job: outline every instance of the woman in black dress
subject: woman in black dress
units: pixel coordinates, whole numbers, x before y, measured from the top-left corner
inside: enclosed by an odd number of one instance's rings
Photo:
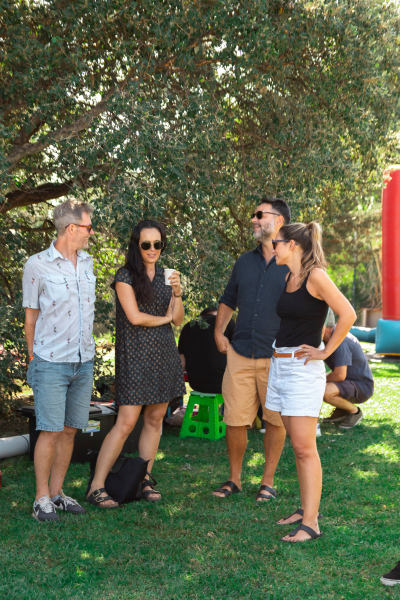
[[[131,237],[125,265],[117,271],[112,287],[116,290],[116,336],[115,353],[116,375],[115,387],[116,391],[115,401],[119,409],[116,423],[105,439],[99,454],[95,474],[88,497],[89,502],[103,508],[114,508],[119,505],[110,498],[105,490],[105,479],[121,451],[126,439],[133,429],[144,405],[144,424],[139,441],[139,455],[146,460],[150,460],[148,467],[150,473],[156,455],[161,435],[162,421],[170,401],[185,394],[185,386],[180,359],[171,324],[180,325],[184,318],[184,312],[179,272],[173,272],[169,279],[170,285],[165,285],[164,270],[156,264],[166,246],[166,235],[162,225],[152,219],[138,223]],[[142,497],[150,502],[162,499],[160,494],[146,478],[142,484]]]

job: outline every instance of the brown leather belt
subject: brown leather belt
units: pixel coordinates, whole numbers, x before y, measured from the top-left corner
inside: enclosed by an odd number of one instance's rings
[[[285,358],[291,358],[292,356],[292,354],[290,353],[278,353],[275,351],[274,350],[273,355],[274,357]]]

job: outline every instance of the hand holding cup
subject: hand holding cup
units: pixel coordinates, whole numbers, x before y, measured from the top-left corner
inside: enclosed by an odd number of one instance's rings
[[[165,284],[171,286],[173,290],[175,296],[180,296],[181,294],[181,290],[180,273],[177,271],[173,269],[164,269],[165,275]]]

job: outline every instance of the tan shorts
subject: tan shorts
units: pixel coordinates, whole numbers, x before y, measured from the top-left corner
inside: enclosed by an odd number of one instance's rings
[[[250,359],[237,354],[230,345],[227,352],[227,364],[222,385],[222,394],[224,398],[224,422],[230,426],[251,426],[257,414],[258,408],[261,403],[263,414],[263,419],[276,426],[284,426],[278,412],[270,410],[265,407],[270,361],[270,359]]]

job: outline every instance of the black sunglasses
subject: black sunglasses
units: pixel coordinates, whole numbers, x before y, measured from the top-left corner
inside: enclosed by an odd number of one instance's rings
[[[275,250],[278,243],[281,242],[285,242],[287,243],[291,241],[292,240],[280,239],[274,239],[276,240],[271,240],[272,242],[273,249]],[[297,243],[296,244],[297,246]]]
[[[154,242],[144,241],[140,244],[141,249],[145,250],[145,251],[149,250],[152,246],[156,250],[162,250],[165,246],[164,242],[160,240],[158,240]]]
[[[271,214],[277,216],[282,216],[278,213],[276,213],[268,211],[262,211],[260,210],[255,212],[251,215],[251,219],[253,219],[255,217],[259,220],[261,220],[264,213],[265,214]]]

